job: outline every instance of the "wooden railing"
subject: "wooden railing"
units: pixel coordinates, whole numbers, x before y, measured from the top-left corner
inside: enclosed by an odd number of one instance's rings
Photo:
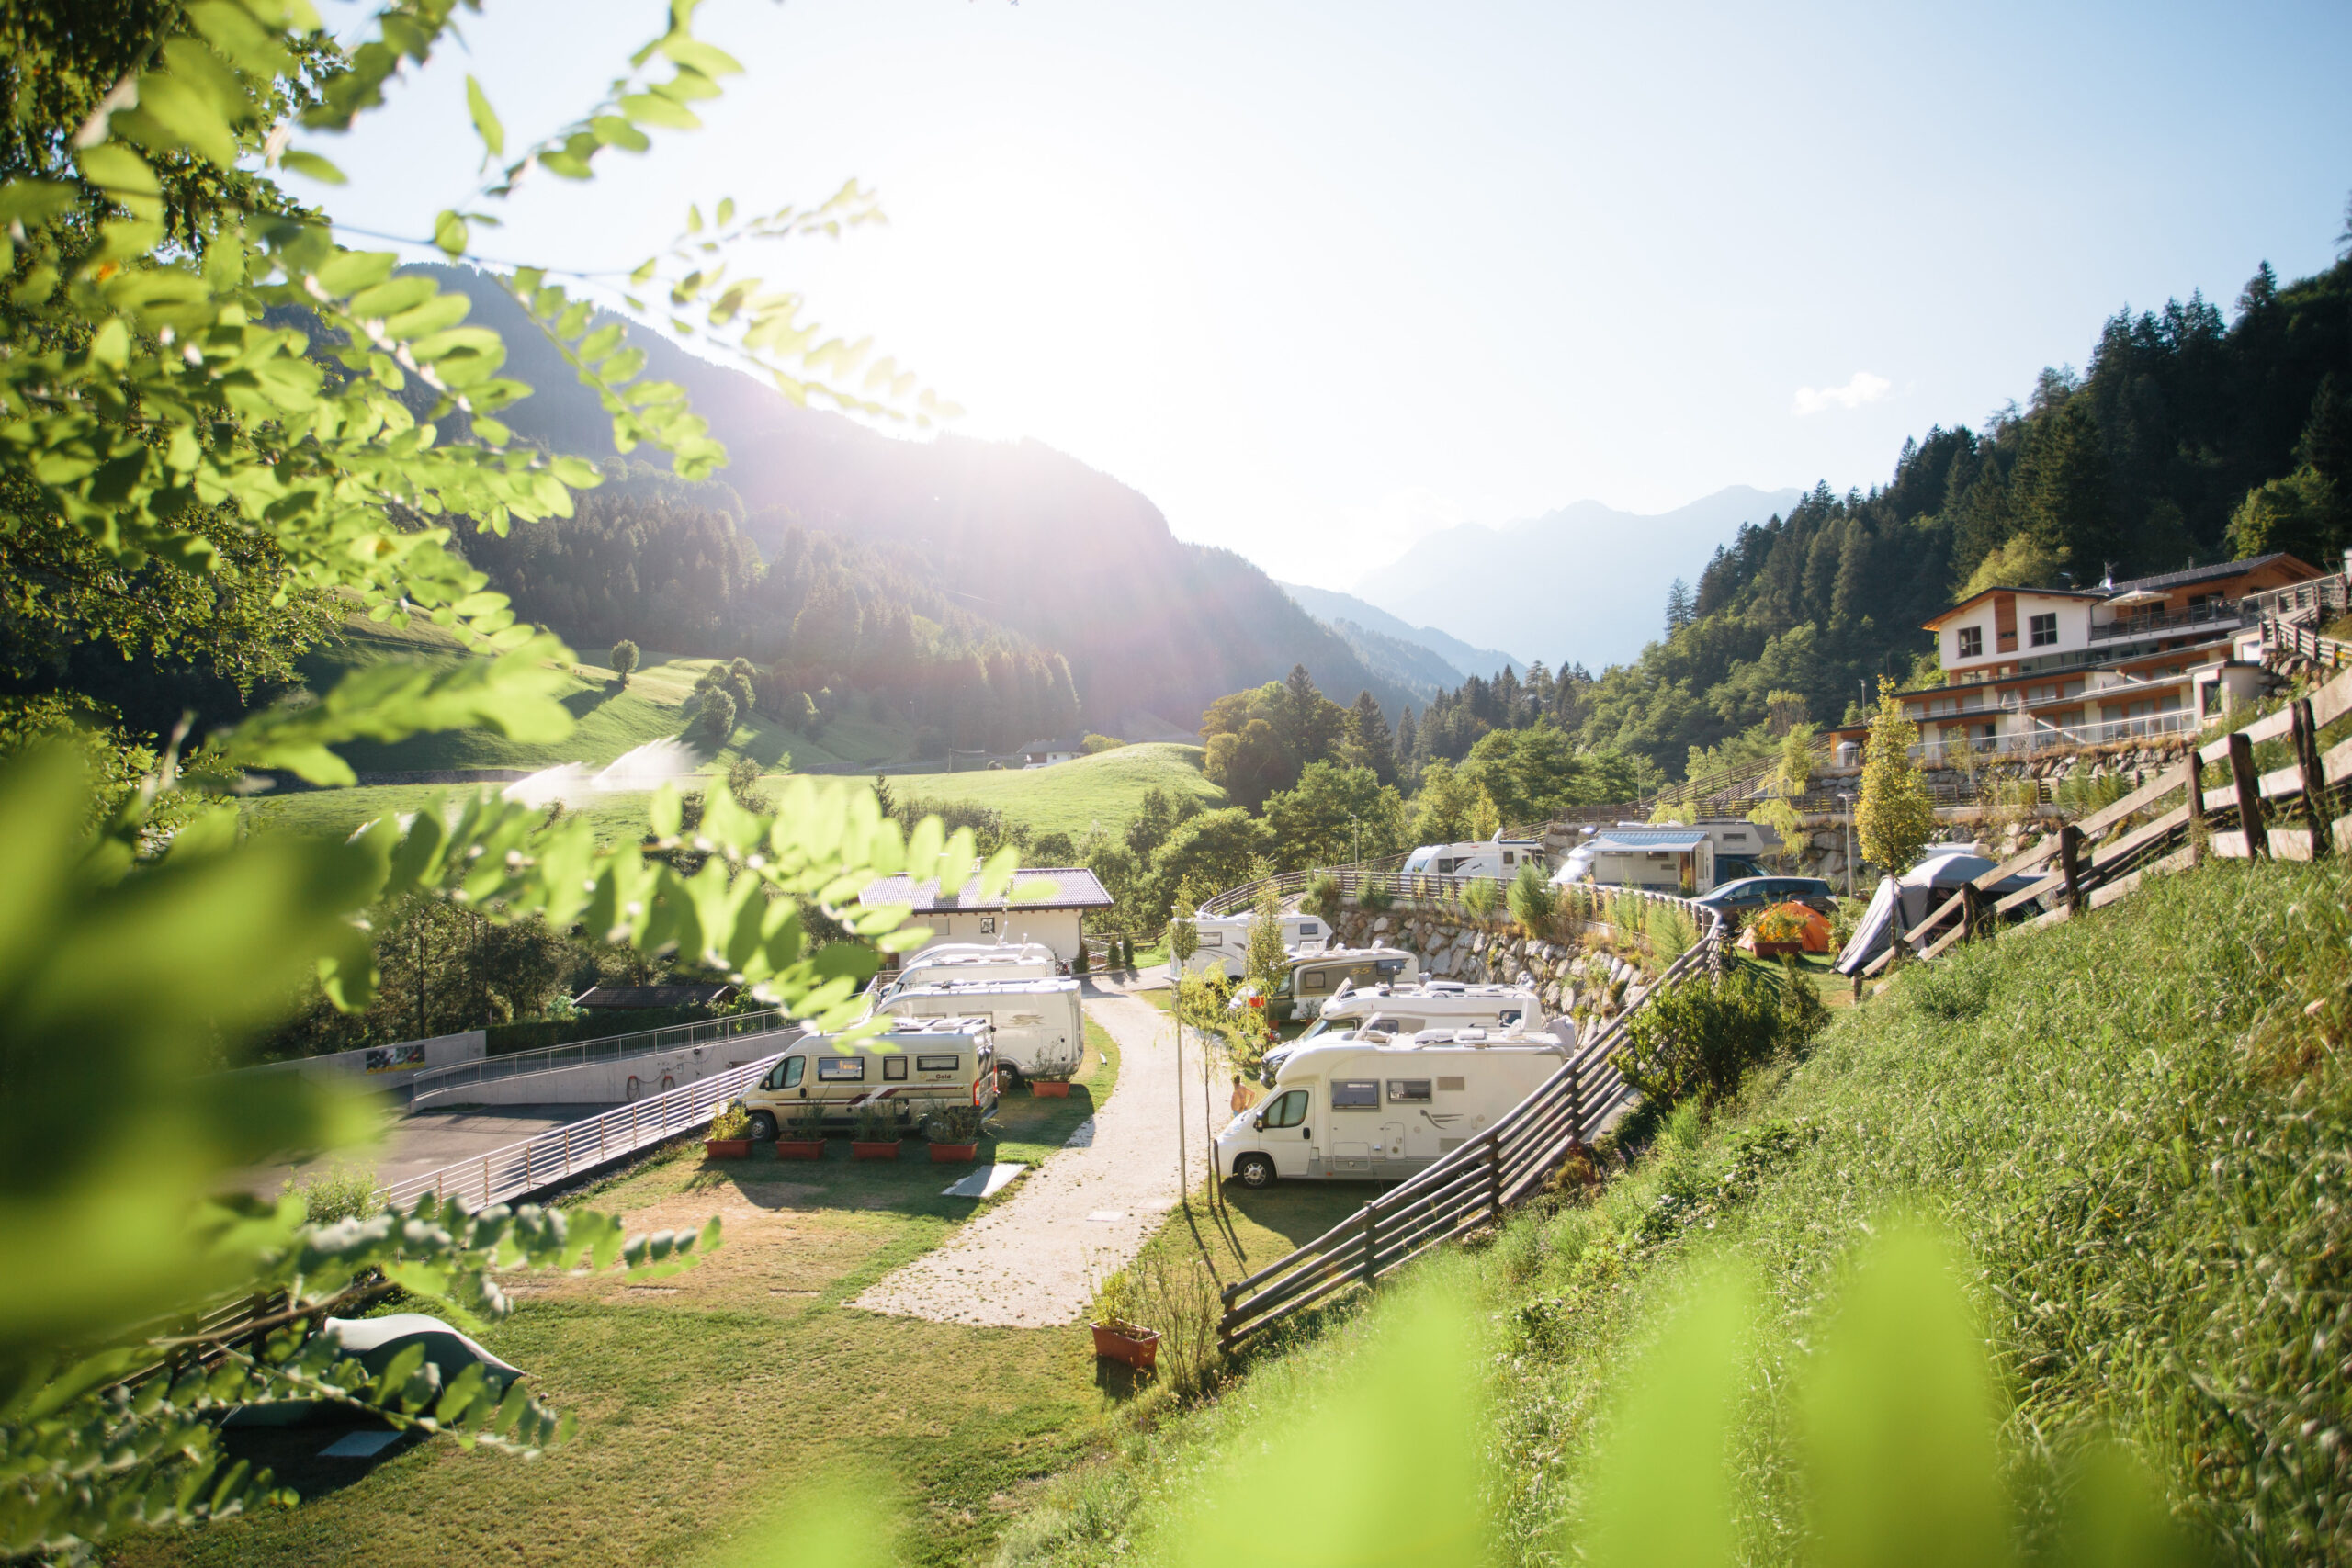
[[[2320,751],[2320,729],[2352,712],[2352,672],[2302,699],[2203,747],[2177,768],[1979,876],[1939,905],[1862,972],[1875,976],[1905,949],[1930,959],[1992,929],[1999,917],[2032,902],[2056,900],[2033,924],[2058,923],[2127,896],[2149,875],[2188,868],[2206,852],[2225,858],[2273,858],[2303,861],[2352,851],[2352,818],[2338,815],[2352,779],[2352,739]],[[2294,761],[2267,773],[2256,773],[2253,747],[2275,739],[2289,741]],[[2227,764],[2230,781],[2207,787],[2201,780],[2205,764]],[[2034,880],[2008,894],[1996,897],[1999,884],[2026,874]],[[2096,834],[2124,829],[2106,843],[2092,843]]]
[[[1575,1146],[1599,1132],[1636,1097],[1612,1059],[1633,1018],[1659,991],[1702,975],[1720,974],[1730,929],[1712,909],[1668,896],[1621,889],[1622,895],[1681,908],[1691,917],[1701,937],[1629,1008],[1573,1047],[1562,1067],[1501,1119],[1286,1257],[1224,1288],[1220,1343],[1229,1351],[1283,1320],[1360,1284],[1368,1285],[1445,1242],[1499,1221],[1506,1211],[1536,1190]]]

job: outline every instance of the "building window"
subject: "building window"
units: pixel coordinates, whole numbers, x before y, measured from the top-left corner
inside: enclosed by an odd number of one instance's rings
[[[1972,626],[1960,629],[1957,634],[1958,657],[1962,659],[1972,659],[1981,657],[1983,650],[1983,632],[1981,627]]]
[[[2053,646],[2058,641],[2057,618],[2054,613],[2032,615],[2030,618],[2030,644],[2034,647]]]
[[[2217,716],[2222,711],[2222,684],[2217,680],[2199,685],[2200,716],[2211,717]]]
[[[980,916],[978,924],[980,935],[994,935],[997,930],[997,918],[993,916]]]

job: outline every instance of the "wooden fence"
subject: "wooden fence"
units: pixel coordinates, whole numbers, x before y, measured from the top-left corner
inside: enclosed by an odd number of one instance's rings
[[[1220,1343],[1230,1351],[1277,1323],[1359,1284],[1367,1285],[1443,1243],[1500,1220],[1505,1211],[1535,1191],[1560,1165],[1571,1148],[1601,1129],[1635,1097],[1612,1060],[1631,1021],[1652,996],[1697,976],[1720,974],[1730,928],[1711,909],[1664,894],[1634,893],[1643,902],[1677,906],[1690,915],[1701,937],[1629,1008],[1574,1047],[1569,1057],[1555,1074],[1504,1117],[1291,1254],[1224,1289]]]
[[[2352,818],[2340,815],[2352,777],[2352,739],[2321,752],[2318,732],[2352,711],[2352,672],[2260,720],[2203,746],[2190,759],[2132,793],[1977,877],[1939,905],[1862,972],[1878,974],[1904,949],[1931,959],[1995,928],[2000,917],[2038,901],[2050,905],[2031,924],[2055,924],[2128,896],[2147,876],[2188,868],[2205,852],[2227,858],[2275,858],[2302,861],[2352,851]],[[2268,740],[2286,740],[2294,761],[2267,773],[2257,773],[2253,747]],[[2202,778],[2204,765],[2227,765],[2229,781],[2208,786]],[[1996,896],[1997,885],[2024,874],[2034,880],[2011,893]],[[2093,840],[2116,829],[2107,842]]]

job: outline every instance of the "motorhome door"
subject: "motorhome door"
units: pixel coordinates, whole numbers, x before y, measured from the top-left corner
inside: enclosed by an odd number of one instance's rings
[[[1278,1177],[1301,1177],[1308,1175],[1317,1162],[1316,1126],[1311,1115],[1313,1091],[1306,1088],[1293,1088],[1269,1098],[1259,1113],[1260,1146],[1273,1159]]]

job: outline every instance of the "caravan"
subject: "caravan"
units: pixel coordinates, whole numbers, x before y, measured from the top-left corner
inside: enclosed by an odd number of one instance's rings
[[[1253,911],[1229,916],[1198,916],[1192,921],[1196,940],[1195,952],[1184,966],[1185,972],[1198,974],[1216,970],[1234,979],[1244,972],[1250,931],[1257,918]],[[1335,935],[1328,922],[1312,914],[1289,911],[1280,917],[1283,948],[1292,953],[1328,942]],[[1175,979],[1178,974],[1171,955],[1169,977]]]
[[[876,1001],[877,1010],[906,1020],[981,1017],[989,1020],[1001,1089],[1011,1089],[1025,1079],[1068,1080],[1081,1064],[1086,1043],[1079,982],[1069,978],[960,976],[953,980],[898,987]]]
[[[1342,1039],[1292,1053],[1264,1100],[1236,1116],[1216,1137],[1217,1170],[1250,1188],[1263,1189],[1278,1179],[1396,1179],[1409,1176],[1497,1122],[1558,1071],[1572,1053],[1570,1044],[1550,1035],[1490,1036],[1481,1030],[1426,1033],[1408,1044]]]
[[[990,1113],[998,1100],[991,1026],[984,1017],[967,1016],[908,1021],[886,1033],[844,1043],[831,1035],[808,1034],[790,1043],[781,1059],[743,1097],[755,1141],[772,1141],[782,1127],[811,1113],[835,1125],[849,1121],[862,1106],[872,1100],[891,1107],[910,1132],[930,1111],[967,1103]]]
[[[1589,836],[1570,851],[1551,880],[1562,887],[1585,882],[1697,896],[1732,880],[1761,874],[1756,869],[1760,858],[1777,855],[1784,846],[1777,832],[1770,827],[1735,818],[1708,818],[1689,826],[1670,823],[1626,823],[1588,830]]]
[[[942,943],[928,947],[909,957],[897,973],[878,976],[871,987],[877,1006],[886,1010],[888,997],[913,987],[970,979],[1002,980],[1056,977],[1063,969],[1050,946],[1041,942],[999,943]]]
[[[1503,839],[1499,835],[1489,840],[1421,846],[1411,852],[1399,874],[1408,878],[1421,876],[1484,877],[1506,884],[1515,877],[1523,864],[1549,865],[1542,840],[1533,839]]]
[[[1538,992],[1524,978],[1520,986],[1477,985],[1448,980],[1427,980],[1416,985],[1381,985],[1347,989],[1324,1002],[1313,1025],[1295,1041],[1279,1044],[1266,1056],[1263,1081],[1272,1085],[1287,1055],[1342,1032],[1385,1040],[1408,1038],[1428,1030],[1484,1029],[1491,1033],[1529,1032],[1543,1030],[1547,1019]]]
[[[1367,986],[1410,984],[1419,976],[1419,961],[1413,953],[1398,948],[1377,946],[1360,948],[1329,948],[1290,954],[1283,980],[1271,997],[1260,998],[1249,987],[1236,993],[1228,1006],[1254,1005],[1265,1008],[1269,1023],[1276,1024],[1317,1017],[1326,1002],[1341,994]]]

